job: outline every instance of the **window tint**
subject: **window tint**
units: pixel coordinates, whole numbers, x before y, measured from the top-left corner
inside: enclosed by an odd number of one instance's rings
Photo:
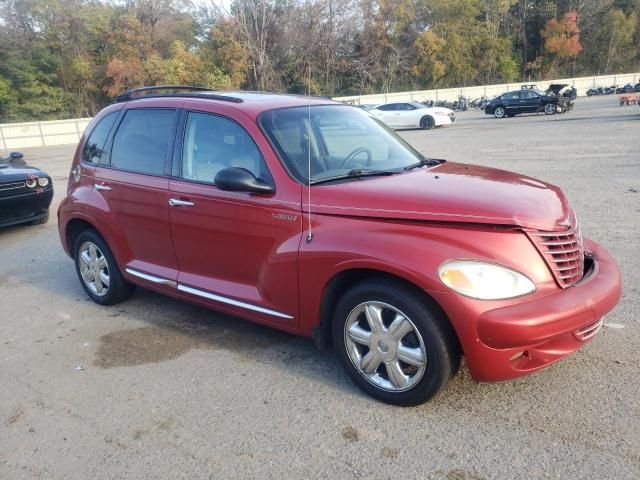
[[[184,136],[182,158],[182,178],[212,183],[217,173],[224,168],[233,167],[245,168],[258,178],[267,181],[271,178],[257,147],[247,132],[235,122],[220,116],[208,114],[191,112],[188,116]],[[293,135],[287,135],[288,141],[295,143],[295,132],[289,132]]]
[[[83,148],[82,155],[83,161],[91,163],[99,163],[100,161],[105,143],[110,130],[119,112],[115,111],[107,115],[95,126]]]
[[[396,104],[396,109],[399,110],[406,111],[415,110],[416,108],[410,104],[406,103],[399,103],[401,104]]]
[[[115,135],[111,155],[111,165],[120,169],[149,174],[163,174],[168,144],[172,131],[175,114],[175,110],[169,109],[136,109],[127,111]]]
[[[387,104],[379,107],[376,109],[383,111],[395,111],[396,109],[396,104]]]
[[[508,100],[516,100],[520,98],[520,92],[516,92],[510,92],[502,96],[504,97],[501,98]]]

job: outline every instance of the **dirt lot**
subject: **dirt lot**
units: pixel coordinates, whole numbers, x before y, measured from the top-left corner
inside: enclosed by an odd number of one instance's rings
[[[579,99],[574,112],[550,117],[532,115],[498,120],[478,112],[461,112],[457,125],[442,130],[402,132],[404,137],[431,156],[515,170],[562,186],[579,216],[584,234],[602,243],[619,261],[624,277],[624,298],[598,337],[575,355],[538,374],[505,384],[476,384],[463,369],[443,395],[428,405],[406,409],[389,407],[363,396],[342,372],[331,351],[318,352],[311,341],[276,332],[138,289],[129,302],[108,309],[91,303],[81,289],[71,261],[61,252],[54,218],[44,226],[11,228],[0,230],[0,478],[92,479],[97,478],[279,479],[288,478],[454,479],[459,480],[528,478],[640,479],[640,393],[638,372],[640,284],[640,107],[618,107],[614,96],[602,98]],[[56,187],[54,209],[63,195],[73,146],[24,151],[28,160],[52,173]]]

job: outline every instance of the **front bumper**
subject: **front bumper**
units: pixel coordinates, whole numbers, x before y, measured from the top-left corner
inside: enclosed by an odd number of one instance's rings
[[[454,124],[456,120],[455,114],[451,113],[453,114],[439,115],[433,115],[434,119],[434,124],[436,127],[450,125]]]
[[[40,192],[36,191],[24,194],[8,197],[0,198],[0,227],[4,227],[17,224],[30,222],[38,220],[42,218],[46,215],[53,198],[53,188],[49,187]]]
[[[616,263],[608,253],[594,242],[585,239],[584,245],[592,260],[591,267],[581,282],[566,289],[555,288],[551,294],[537,295],[531,299],[480,312],[476,311],[475,331],[469,330],[461,340],[468,367],[473,378],[480,381],[505,381],[542,369],[572,353],[594,337],[602,325],[602,318],[616,306],[621,296],[621,277]]]

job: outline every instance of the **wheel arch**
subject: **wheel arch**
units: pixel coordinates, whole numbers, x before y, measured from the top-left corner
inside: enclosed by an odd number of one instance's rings
[[[320,301],[319,322],[313,329],[312,334],[313,339],[319,349],[323,349],[331,345],[331,324],[335,306],[342,295],[350,288],[363,280],[376,278],[394,281],[402,285],[442,314],[451,328],[461,352],[461,344],[455,329],[447,314],[436,300],[425,290],[411,281],[401,276],[380,269],[370,268],[356,268],[345,269],[334,274],[328,281],[323,288]]]
[[[94,224],[83,218],[73,218],[68,221],[65,227],[65,240],[67,245],[67,249],[71,258],[75,258],[74,244],[79,235],[84,231],[88,229],[95,229],[100,235],[104,237],[95,226]]]

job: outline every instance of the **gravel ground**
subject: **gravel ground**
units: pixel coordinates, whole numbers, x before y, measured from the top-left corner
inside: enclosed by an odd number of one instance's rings
[[[363,395],[342,372],[331,351],[318,352],[311,341],[261,327],[138,289],[130,301],[108,309],[91,303],[81,289],[70,260],[63,253],[58,241],[55,216],[44,226],[7,228],[0,235],[0,478],[94,479],[113,478],[263,479],[302,478],[440,479],[457,480],[533,478],[582,479],[636,479],[640,477],[640,394],[637,369],[638,361],[640,290],[640,107],[618,107],[614,96],[578,100],[574,111],[551,117],[531,115],[497,120],[478,112],[461,112],[457,125],[433,131],[408,131],[401,134],[430,156],[515,170],[561,186],[579,216],[584,234],[602,243],[619,261],[625,282],[622,303],[606,318],[610,325],[597,338],[571,357],[535,375],[503,384],[478,384],[471,380],[465,367],[442,395],[428,405],[402,409],[381,404]],[[52,173],[56,187],[54,209],[62,197],[74,146],[25,150],[26,159]]]

